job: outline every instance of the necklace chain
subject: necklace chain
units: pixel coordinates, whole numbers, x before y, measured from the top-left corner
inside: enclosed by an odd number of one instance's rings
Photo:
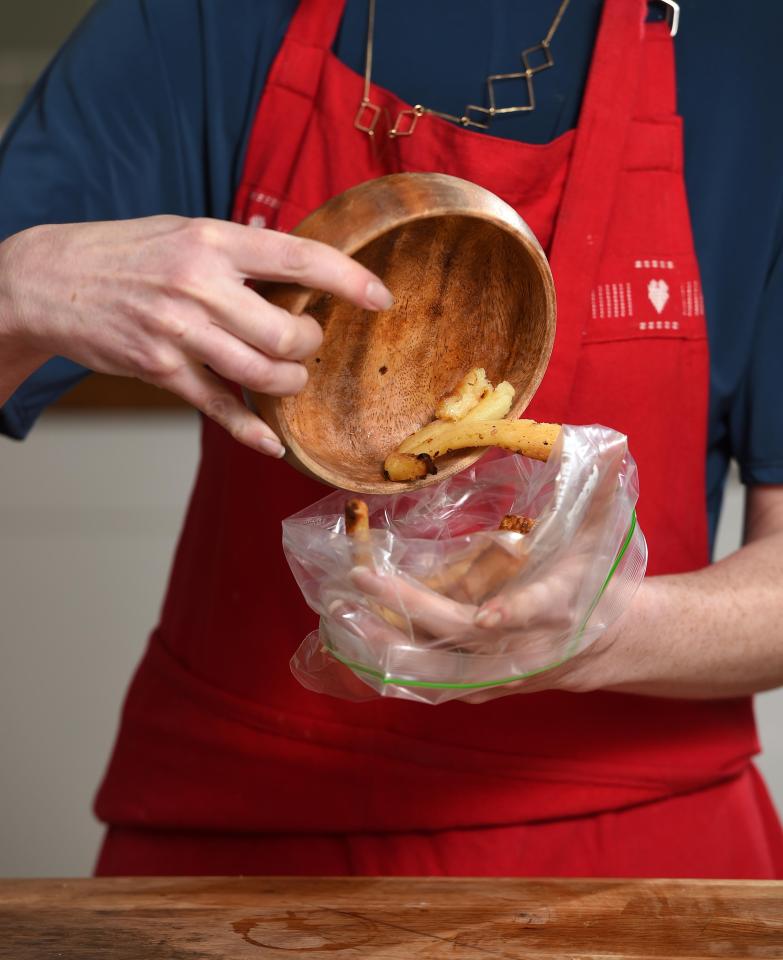
[[[560,5],[544,38],[537,44],[522,51],[520,56],[524,70],[490,75],[486,78],[487,94],[487,106],[467,104],[462,115],[455,115],[416,104],[413,108],[400,111],[388,131],[388,136],[392,138],[412,135],[421,116],[430,115],[469,127],[487,130],[495,116],[523,112],[530,112],[536,109],[534,75],[554,66],[555,62],[551,50],[551,43],[571,0],[561,0]],[[355,127],[373,139],[383,109],[371,100],[371,90],[376,0],[369,1],[363,96],[354,120]],[[507,81],[525,83],[527,103],[509,107],[497,107],[495,86]],[[543,61],[533,63],[536,53],[543,55]]]

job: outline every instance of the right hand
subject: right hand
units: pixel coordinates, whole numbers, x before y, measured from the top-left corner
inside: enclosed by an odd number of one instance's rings
[[[388,309],[393,301],[390,293],[370,271],[330,246],[271,230],[253,228],[218,220],[159,216],[135,220],[38,226],[14,235],[0,245],[0,333],[11,358],[25,350],[42,361],[52,355],[62,355],[98,372],[135,377],[175,393],[221,425],[243,444],[273,456],[282,457],[284,449],[272,430],[240,402],[221,377],[258,392],[279,396],[296,394],[307,384],[307,373],[302,361],[317,352],[322,340],[321,326],[310,316],[295,316],[268,302],[244,284],[246,279],[290,281],[332,293],[368,310]]]

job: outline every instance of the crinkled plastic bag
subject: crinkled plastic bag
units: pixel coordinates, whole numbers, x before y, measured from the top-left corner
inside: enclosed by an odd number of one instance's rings
[[[321,616],[320,628],[304,640],[290,663],[294,674],[306,688],[352,700],[388,696],[435,704],[454,699],[485,700],[515,692],[529,678],[560,665],[588,647],[626,609],[645,573],[647,551],[634,509],[638,498],[637,470],[625,436],[602,426],[564,427],[547,463],[515,455],[488,455],[470,469],[408,494],[366,496],[372,530],[361,542],[345,534],[344,507],[350,494],[339,490],[283,522],[283,544],[287,559],[309,606]],[[473,621],[476,610],[493,597],[503,597],[514,611],[513,622],[494,629],[478,628]],[[356,588],[351,571],[361,565],[384,577],[394,599],[383,604]],[[497,531],[500,520],[509,512],[535,519],[528,534]],[[446,622],[460,620],[460,627],[440,627],[434,611],[446,610]]]

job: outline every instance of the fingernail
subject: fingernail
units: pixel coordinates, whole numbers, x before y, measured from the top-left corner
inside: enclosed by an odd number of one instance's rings
[[[500,625],[503,618],[501,613],[497,610],[488,609],[490,610],[480,610],[476,615],[474,619],[475,624],[483,628],[492,629]]]
[[[266,454],[278,459],[282,459],[285,455],[285,449],[279,441],[273,439],[265,438],[258,442],[260,450]]]
[[[327,608],[327,614],[331,616],[335,614],[339,609],[345,606],[345,602],[341,599],[336,599],[329,604]]]
[[[379,281],[375,280],[368,281],[366,292],[366,300],[375,310],[386,310],[391,308],[394,303],[394,298],[390,291]]]
[[[365,566],[357,565],[350,570],[349,575],[349,579],[358,586],[364,585],[365,588],[369,587],[375,583],[377,576],[369,567]]]

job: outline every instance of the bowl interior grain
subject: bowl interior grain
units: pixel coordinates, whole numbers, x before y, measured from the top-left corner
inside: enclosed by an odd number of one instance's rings
[[[393,227],[354,253],[355,258],[382,277],[397,299],[392,310],[379,313],[364,312],[327,294],[314,293],[304,308],[324,326],[325,340],[317,356],[308,362],[310,381],[301,395],[279,401],[280,420],[285,424],[286,440],[307,453],[310,471],[348,489],[371,491],[383,483],[382,465],[386,456],[402,439],[433,418],[435,404],[473,366],[484,366],[492,383],[508,379],[516,389],[515,413],[525,409],[544,372],[553,337],[553,296],[542,275],[542,258],[507,225],[465,214],[427,216]],[[441,477],[457,465],[475,460],[477,454],[461,454],[439,461]]]

